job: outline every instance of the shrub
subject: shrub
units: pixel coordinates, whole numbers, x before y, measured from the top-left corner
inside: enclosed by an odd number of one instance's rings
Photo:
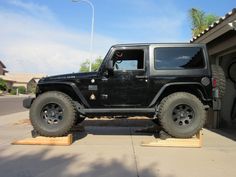
[[[10,91],[11,96],[12,95],[16,95],[17,91],[16,92],[16,88],[12,88]]]
[[[18,89],[18,93],[21,94],[25,94],[26,92],[26,88],[23,86],[19,86]]]
[[[6,80],[5,82],[4,80],[0,78],[0,90],[5,91],[7,88]]]

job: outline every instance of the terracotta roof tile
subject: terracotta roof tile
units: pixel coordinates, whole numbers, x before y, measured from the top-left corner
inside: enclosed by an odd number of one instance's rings
[[[2,76],[0,76],[0,78],[5,79],[3,80],[14,81],[20,83],[27,83],[32,79],[39,79],[46,76],[45,74],[38,74],[22,73],[6,73],[6,75]]]

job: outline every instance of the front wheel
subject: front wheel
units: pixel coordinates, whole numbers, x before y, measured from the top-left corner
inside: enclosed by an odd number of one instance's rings
[[[42,94],[37,97],[33,103],[30,110],[30,119],[32,124],[34,128],[40,135],[52,137],[56,137],[66,135],[71,129],[75,122],[76,118],[76,110],[75,106],[73,102],[69,96],[61,92],[54,91],[50,91]]]
[[[178,92],[170,95],[163,99],[160,104],[158,117],[160,118],[160,122],[164,130],[169,134],[174,137],[181,138],[189,138],[195,135],[199,130],[203,128],[206,118],[206,112],[204,106],[200,100],[195,96],[189,93],[183,92]]]

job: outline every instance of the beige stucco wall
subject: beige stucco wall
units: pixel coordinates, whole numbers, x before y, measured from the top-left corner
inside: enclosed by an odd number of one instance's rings
[[[6,80],[7,88],[10,89],[11,89],[13,85],[13,82],[7,81]]]
[[[15,83],[14,82],[13,87],[25,86],[23,87],[27,88],[27,83]]]
[[[0,75],[3,75],[4,73],[4,71],[1,65],[0,66]]]

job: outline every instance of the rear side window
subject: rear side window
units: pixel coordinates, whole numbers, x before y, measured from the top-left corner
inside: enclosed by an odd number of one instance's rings
[[[195,69],[202,68],[205,66],[204,57],[203,53],[202,48],[198,47],[161,47],[159,48],[155,48],[154,51],[154,67],[159,70],[162,69]]]

